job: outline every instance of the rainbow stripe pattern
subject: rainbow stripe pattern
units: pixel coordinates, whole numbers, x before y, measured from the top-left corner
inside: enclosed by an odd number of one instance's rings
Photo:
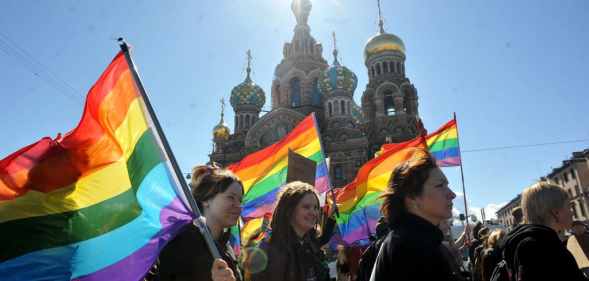
[[[409,141],[397,144],[391,145],[383,153],[364,164],[360,169],[355,179],[337,192],[336,201],[340,212],[340,216],[336,218],[339,233],[332,239],[332,243],[343,244],[349,245],[354,244],[364,245],[368,243],[370,234],[375,233],[375,226],[380,214],[379,208],[381,204],[380,195],[386,188],[393,169],[399,164],[409,159],[413,154],[415,148],[420,147],[425,148],[424,139],[420,137]]]
[[[440,167],[445,167],[458,166],[461,164],[461,160],[458,137],[458,132],[456,119],[452,119],[441,127],[435,132],[425,137],[430,152],[436,159],[437,165]],[[379,152],[379,154],[395,146],[397,144],[384,144]]]
[[[288,153],[289,149],[317,163],[315,187],[319,193],[327,192],[329,185],[328,171],[321,144],[314,114],[310,114],[301,121],[292,131],[279,141],[263,149],[248,155],[238,163],[231,164],[228,168],[234,172],[242,181],[244,188],[241,217],[246,222],[255,218],[259,218],[272,213],[281,186],[286,183],[288,168]]]
[[[427,136],[426,139],[429,151],[435,157],[439,167],[444,167],[457,166],[461,165],[461,159],[458,138],[458,132],[456,119],[452,119],[435,132]]]
[[[167,165],[167,159],[151,126],[149,116],[144,114],[143,103],[124,53],[119,53],[88,93],[83,115],[77,127],[62,137],[53,138],[46,137],[0,160],[0,231],[2,238],[0,253],[0,275],[3,280],[141,280],[153,263],[159,252],[181,227],[192,221],[192,216],[178,195],[178,186]]]

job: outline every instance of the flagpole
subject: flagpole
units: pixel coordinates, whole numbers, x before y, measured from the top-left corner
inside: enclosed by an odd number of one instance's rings
[[[469,218],[468,213],[467,200],[465,188],[464,174],[463,172],[462,157],[460,154],[460,169],[461,175],[462,189],[464,202],[465,214],[466,225],[468,228],[469,224]],[[459,152],[460,153],[461,151],[460,144],[459,129],[457,123],[456,113],[454,111],[453,116],[454,120],[456,124],[457,137],[457,141]],[[465,229],[465,233],[467,236],[468,240],[470,240],[470,234],[466,231],[466,227]]]
[[[221,258],[219,251],[204,220],[194,198],[191,194],[190,190],[183,176],[176,159],[171,149],[166,137],[156,116],[147,94],[139,76],[135,65],[131,57],[127,43],[125,42],[123,38],[119,38],[118,41],[121,49],[124,54],[132,74],[134,80],[143,99],[147,112],[153,123],[156,135],[158,136],[163,146],[165,152],[168,157],[177,181],[178,181],[196,218],[193,222],[200,230],[214,259]]]

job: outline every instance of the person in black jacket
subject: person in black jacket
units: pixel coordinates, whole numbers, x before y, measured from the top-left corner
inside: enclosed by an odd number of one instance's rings
[[[200,280],[204,281],[231,280],[241,281],[243,279],[239,269],[237,259],[228,241],[230,237],[229,228],[237,223],[241,210],[241,202],[243,195],[243,187],[240,181],[231,171],[212,166],[198,166],[193,169],[191,180],[192,194],[198,206],[206,220],[206,224],[212,235],[222,259],[214,261],[203,236],[198,228],[193,224],[186,225],[181,231],[160,253],[159,261],[156,265],[157,269],[152,280],[165,281],[187,281]],[[213,262],[225,264],[233,273],[233,278],[224,276],[217,271]]]
[[[572,223],[572,212],[570,208],[570,201],[567,193],[562,187],[545,182],[540,182],[523,191],[521,205],[524,217],[524,224],[515,227],[505,238],[503,245],[503,255],[514,280],[526,281],[535,280],[565,280],[569,281],[588,280],[579,269],[573,256],[559,239],[558,232],[570,228]]]
[[[452,217],[452,200],[457,196],[448,188],[448,182],[445,176],[437,166],[435,160],[426,149],[416,148],[409,159],[395,168],[391,175],[388,186],[388,191],[381,196],[384,198],[381,210],[391,229],[381,247],[370,280],[393,280],[397,281],[414,280],[461,280],[460,273],[453,270],[442,250],[443,233],[438,227],[441,221]]]

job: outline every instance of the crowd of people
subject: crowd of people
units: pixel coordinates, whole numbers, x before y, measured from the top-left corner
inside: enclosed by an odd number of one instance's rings
[[[521,280],[588,280],[561,237],[563,232],[571,232],[584,250],[589,248],[589,237],[583,222],[573,222],[568,193],[560,186],[545,182],[539,182],[523,191],[521,206],[512,212],[519,224],[510,228],[492,228],[481,223],[471,227],[467,225],[460,237],[452,238],[451,225],[454,194],[448,185],[448,181],[430,153],[422,149],[415,149],[412,157],[392,170],[386,193],[382,194],[381,218],[369,245],[363,247],[358,255],[351,254],[353,250],[343,245],[338,246],[335,255],[326,249],[334,228],[333,211],[323,214],[319,198],[313,186],[299,181],[286,184],[277,200],[266,236],[259,243],[249,243],[241,252],[241,257],[237,257],[229,243],[229,228],[237,224],[244,190],[241,181],[227,169],[211,166],[194,167],[191,182],[192,194],[199,207],[221,255],[221,259],[214,259],[208,249],[203,235],[195,225],[188,225],[166,246],[145,279],[151,281],[179,281],[188,280],[243,281],[309,281],[428,280],[467,280],[478,281]],[[330,273],[330,262],[335,264],[335,274]]]

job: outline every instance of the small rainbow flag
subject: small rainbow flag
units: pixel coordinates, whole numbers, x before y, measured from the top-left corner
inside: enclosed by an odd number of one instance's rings
[[[409,159],[413,154],[415,147],[421,147],[425,148],[424,138],[418,136],[418,138],[398,144],[389,145],[380,155],[364,164],[360,169],[355,179],[337,192],[336,201],[339,209],[340,215],[336,220],[338,226],[339,234],[335,237],[336,243],[364,245],[368,243],[368,239],[371,234],[375,233],[375,226],[380,214],[379,208],[381,204],[380,195],[386,188],[393,169],[399,164]]]
[[[46,137],[0,160],[0,231],[2,238],[0,253],[0,280],[141,280],[154,262],[159,252],[181,227],[192,221],[192,215],[179,197],[177,181],[168,168],[168,160],[160,145],[160,140],[151,125],[151,119],[144,111],[144,103],[124,53],[120,52],[114,59],[88,93],[84,113],[77,127],[63,137],[53,139]]]
[[[426,139],[429,152],[435,157],[439,167],[444,167],[459,166],[461,163],[461,159],[458,138],[458,132],[456,119],[452,119],[435,132],[427,136]]]
[[[459,146],[457,124],[456,119],[452,119],[441,127],[435,132],[425,137],[430,152],[436,159],[439,167],[444,167],[459,166],[461,163],[460,151]],[[381,154],[397,144],[384,144],[379,152]]]
[[[244,186],[244,193],[241,216],[246,222],[254,218],[259,218],[272,213],[280,187],[286,183],[288,168],[288,153],[289,149],[317,163],[316,172],[315,187],[319,193],[327,192],[329,186],[328,171],[321,144],[314,114],[310,114],[297,125],[291,132],[278,142],[258,151],[248,155],[239,162],[231,164],[228,168],[240,178]]]

